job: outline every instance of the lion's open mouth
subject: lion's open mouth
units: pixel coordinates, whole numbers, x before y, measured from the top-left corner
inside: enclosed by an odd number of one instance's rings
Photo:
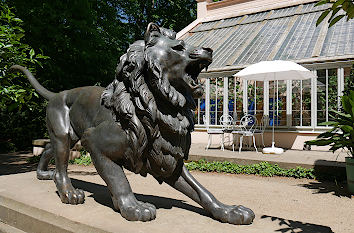
[[[203,89],[202,84],[201,84],[199,79],[198,78],[199,73],[205,68],[207,69],[210,63],[210,61],[206,60],[197,60],[192,62],[186,67],[184,79],[187,84],[191,88],[193,96],[194,95],[199,95],[196,97],[200,97],[201,93],[202,95]]]

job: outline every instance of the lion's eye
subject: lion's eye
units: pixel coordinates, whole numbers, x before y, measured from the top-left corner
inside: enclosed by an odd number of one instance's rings
[[[172,47],[173,50],[180,51],[184,51],[184,49],[185,49],[183,45],[179,44],[177,45]]]

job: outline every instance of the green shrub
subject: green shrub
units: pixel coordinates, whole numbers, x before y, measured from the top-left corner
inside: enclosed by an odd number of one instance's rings
[[[22,27],[22,20],[16,17],[12,11],[4,1],[0,1],[0,93],[0,152],[5,152],[23,149],[27,148],[31,145],[32,139],[39,136],[43,137],[45,130],[45,124],[44,120],[45,114],[44,109],[44,100],[40,99],[26,78],[22,75],[15,73],[9,72],[10,66],[16,64],[28,67],[31,72],[35,72],[35,68],[40,65],[39,60],[47,58],[40,53],[36,53],[34,49],[24,42],[25,33]]]
[[[74,164],[87,166],[91,164],[92,162],[90,155],[84,155],[78,158],[73,159],[75,160],[70,160],[69,163]]]
[[[347,149],[350,156],[354,156],[354,90],[350,90],[349,94],[341,97],[342,109],[341,113],[333,110],[331,111],[338,116],[335,120],[326,122],[321,125],[326,125],[331,126],[330,130],[323,133],[318,136],[317,139],[305,142],[308,145],[326,146],[327,145],[331,146],[330,150],[334,152],[339,149],[343,148]]]
[[[72,164],[82,165],[87,166],[91,164],[92,162],[91,158],[87,151],[85,149],[81,149],[80,152],[81,156],[78,158],[72,159],[74,160],[69,160],[69,163]]]
[[[314,169],[308,169],[300,167],[289,169],[285,169],[281,168],[276,164],[271,164],[267,162],[262,162],[257,164],[245,165],[241,165],[233,163],[227,161],[223,162],[216,161],[212,162],[208,162],[204,160],[200,160],[195,162],[190,162],[185,164],[188,170],[197,170],[205,172],[220,172],[236,174],[251,174],[269,177],[276,176],[280,176],[298,178],[302,178],[315,179],[316,177],[314,173]]]

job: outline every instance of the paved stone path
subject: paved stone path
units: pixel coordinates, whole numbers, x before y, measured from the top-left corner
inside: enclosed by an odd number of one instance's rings
[[[104,183],[92,166],[86,167],[73,165],[69,166],[69,175],[72,179],[74,186],[84,190],[86,197],[85,204],[76,206],[62,204],[57,196],[54,182],[37,180],[32,166],[23,162],[23,158],[29,155],[10,155],[0,166],[0,219],[11,217],[16,223],[19,228],[27,232],[157,232],[179,233],[184,232],[282,232],[331,232],[352,233],[354,228],[353,214],[354,206],[354,199],[347,194],[344,188],[333,183],[302,179],[282,178],[278,177],[268,178],[255,176],[192,172],[192,174],[220,200],[228,204],[241,204],[253,209],[256,214],[256,218],[253,224],[248,226],[237,226],[221,223],[210,218],[207,213],[195,203],[183,195],[164,184],[160,185],[149,175],[146,179],[127,171],[127,176],[134,192],[139,200],[153,203],[157,208],[157,218],[153,221],[147,223],[126,221],[113,209],[109,194]],[[16,156],[21,159],[16,161]]]

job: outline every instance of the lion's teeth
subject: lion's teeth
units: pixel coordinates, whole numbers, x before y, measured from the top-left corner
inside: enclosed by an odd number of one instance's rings
[[[173,99],[174,93],[175,92],[171,91],[169,93],[169,98],[172,99]]]
[[[183,117],[180,113],[177,113],[177,117],[180,121],[184,119],[184,115]]]
[[[172,103],[175,103],[177,101],[178,97],[178,95],[176,94],[174,94],[171,99]]]

